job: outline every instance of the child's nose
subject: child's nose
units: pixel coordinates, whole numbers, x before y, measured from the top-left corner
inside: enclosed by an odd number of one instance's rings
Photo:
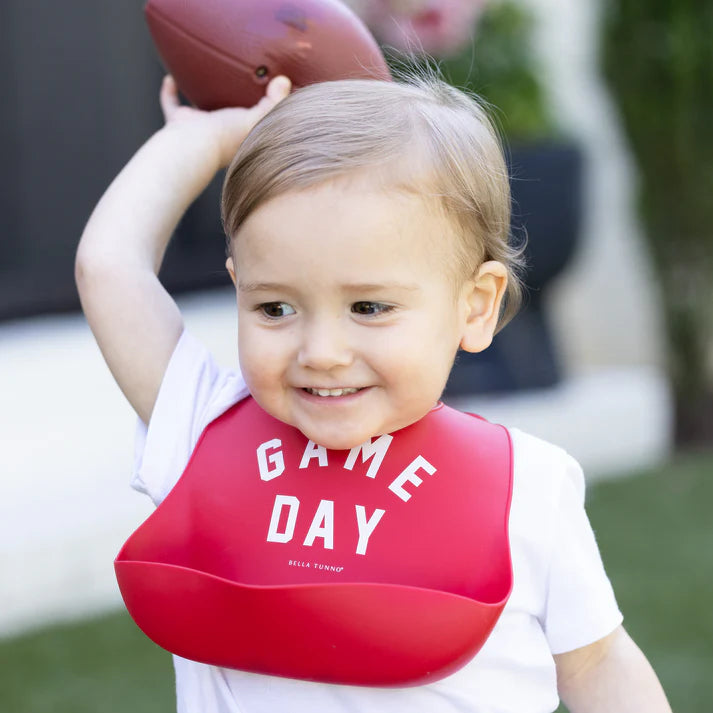
[[[324,318],[310,321],[303,330],[301,343],[298,355],[298,362],[300,366],[316,370],[328,370],[340,366],[348,366],[353,360],[353,354],[349,341],[346,328],[341,318]]]

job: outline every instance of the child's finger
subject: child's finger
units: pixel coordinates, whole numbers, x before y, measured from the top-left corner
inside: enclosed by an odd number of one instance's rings
[[[164,76],[160,92],[160,103],[165,121],[169,121],[174,114],[176,109],[179,105],[178,91],[175,81],[171,75]]]
[[[271,100],[276,103],[280,101],[289,95],[292,86],[289,78],[283,75],[276,76],[269,83],[266,90],[266,96]]]
[[[291,89],[291,82],[285,75],[279,75],[271,80],[266,89],[265,94],[250,110],[253,117],[257,120],[269,112],[277,104],[289,94]]]

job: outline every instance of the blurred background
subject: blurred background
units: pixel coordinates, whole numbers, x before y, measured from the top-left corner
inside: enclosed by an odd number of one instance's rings
[[[713,517],[713,73],[713,3],[688,0],[578,0],[348,0],[386,48],[423,50],[438,59],[447,78],[490,101],[506,143],[513,179],[513,236],[528,239],[527,306],[484,355],[459,357],[445,395],[451,403],[561,444],[583,463],[589,480],[588,509],[630,632],[651,659],[676,710],[710,713],[713,703]],[[157,98],[162,71],[143,19],[142,0],[108,4],[79,0],[4,0],[0,7],[0,149],[0,397],[5,407],[0,415],[0,705],[2,711],[168,711],[174,708],[170,657],[143,637],[122,611],[111,562],[127,534],[150,512],[149,503],[129,489],[134,418],[106,369],[79,310],[73,279],[73,255],[85,222],[104,189],[140,144],[162,124]],[[219,179],[184,217],[167,256],[161,277],[178,298],[189,326],[227,365],[235,362],[236,327],[218,213]]]

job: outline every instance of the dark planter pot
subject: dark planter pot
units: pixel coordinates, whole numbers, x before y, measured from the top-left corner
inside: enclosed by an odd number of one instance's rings
[[[526,233],[528,270],[524,279],[528,289],[524,306],[514,320],[496,336],[490,348],[479,354],[459,353],[447,385],[446,396],[476,393],[494,393],[551,387],[562,378],[561,366],[543,305],[543,298],[550,283],[567,265],[577,245],[580,226],[582,185],[582,154],[574,145],[553,143],[518,147],[512,151],[511,162],[513,209],[513,230],[516,240]]]

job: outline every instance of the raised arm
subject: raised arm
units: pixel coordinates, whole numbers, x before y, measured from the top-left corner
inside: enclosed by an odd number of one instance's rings
[[[94,210],[83,233],[77,253],[75,275],[83,310],[103,355],[116,381],[138,415],[148,423],[166,367],[182,331],[182,319],[176,304],[158,280],[157,275],[172,233],[187,208],[207,186],[217,171],[227,165],[252,126],[290,91],[290,83],[283,77],[274,78],[268,86],[265,97],[252,109],[226,109],[206,113],[180,104],[174,81],[168,76],[161,87],[161,103],[166,123],[134,156],[109,187]]]

